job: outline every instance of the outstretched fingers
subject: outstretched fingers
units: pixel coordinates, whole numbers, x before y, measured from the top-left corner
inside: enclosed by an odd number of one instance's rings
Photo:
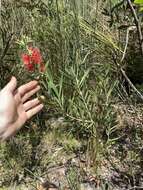
[[[41,111],[44,106],[43,104],[40,104],[31,109],[26,112],[27,116],[28,120],[29,119],[36,114]]]
[[[37,98],[30,100],[23,104],[25,112],[26,111],[27,111],[32,108],[33,108],[39,104],[40,104],[40,100]]]
[[[25,94],[22,98],[22,102],[24,103],[26,101],[32,96],[40,90],[40,86],[36,86],[36,87],[29,91],[30,92],[25,93]]]
[[[21,97],[22,97],[28,92],[37,87],[38,83],[37,81],[31,81],[28,83],[23,85],[18,88],[18,92],[20,93]]]

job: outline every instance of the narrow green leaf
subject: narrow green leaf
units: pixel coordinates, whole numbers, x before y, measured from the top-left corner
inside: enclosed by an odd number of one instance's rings
[[[82,85],[87,77],[89,73],[89,69],[86,71],[85,72],[79,84],[79,86],[83,86]]]

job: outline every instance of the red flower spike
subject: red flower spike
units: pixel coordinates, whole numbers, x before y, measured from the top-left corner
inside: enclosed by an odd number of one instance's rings
[[[35,48],[29,47],[29,51],[30,49],[32,54],[31,55],[31,59],[34,64],[41,64],[42,62],[42,57],[39,49],[37,48]]]
[[[24,64],[24,65],[28,65],[31,61],[31,60],[30,56],[26,54],[22,54],[22,56],[21,57]]]
[[[22,55],[21,57],[23,62],[25,66],[28,71],[34,71],[35,67],[35,65],[39,64],[37,65],[39,65],[39,70],[40,72],[44,72],[45,70],[46,69],[44,64],[42,58],[40,51],[38,48],[34,48],[30,46],[29,48],[28,46],[29,54],[22,54]]]
[[[26,67],[28,71],[34,71],[34,65],[30,63],[25,66]]]

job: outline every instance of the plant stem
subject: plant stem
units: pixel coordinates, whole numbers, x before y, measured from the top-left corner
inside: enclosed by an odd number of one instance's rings
[[[143,37],[142,33],[141,26],[140,22],[138,18],[135,10],[132,4],[131,0],[127,0],[128,3],[130,7],[132,14],[134,18],[138,33],[140,46],[141,52],[142,56],[143,54]]]

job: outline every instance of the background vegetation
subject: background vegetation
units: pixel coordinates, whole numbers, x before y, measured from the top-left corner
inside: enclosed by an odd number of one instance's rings
[[[69,189],[73,190],[94,189],[116,189],[143,189],[143,150],[142,146],[143,138],[142,112],[143,56],[142,16],[143,0],[137,0],[133,1],[127,0],[33,0],[2,0],[1,4],[0,47],[0,52],[1,88],[7,83],[11,75],[15,75],[19,81],[19,85],[33,79],[37,79],[41,85],[41,94],[44,98],[45,108],[39,115],[34,118],[14,137],[8,141],[1,144],[0,151],[0,184],[3,189],[35,189],[39,190],[50,189]],[[40,49],[46,66],[46,73],[30,72],[26,71],[22,64],[20,57],[22,51],[17,41],[30,43]]]

